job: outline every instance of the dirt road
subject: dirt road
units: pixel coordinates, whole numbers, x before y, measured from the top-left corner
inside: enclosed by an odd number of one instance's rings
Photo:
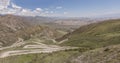
[[[30,54],[37,53],[52,53],[52,52],[66,50],[71,49],[75,49],[78,47],[68,47],[64,46],[66,47],[62,47],[55,45],[48,45],[42,44],[44,45],[27,45],[22,48],[26,50],[15,50],[5,51],[0,53],[0,58],[3,58],[16,55]]]

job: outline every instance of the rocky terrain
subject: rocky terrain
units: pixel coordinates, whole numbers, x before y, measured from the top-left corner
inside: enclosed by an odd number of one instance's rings
[[[26,40],[30,38],[30,37],[37,36],[43,36],[49,38],[53,38],[58,37],[58,35],[62,34],[57,32],[59,31],[57,31],[46,26],[42,26],[37,24],[32,24],[30,20],[29,22],[27,18],[26,20],[24,17],[9,15],[3,15],[5,16],[0,16],[0,45],[1,47],[4,46],[10,45],[20,40],[18,39],[20,38],[24,40]]]
[[[119,63],[120,52],[119,48],[120,40],[120,19],[113,19],[102,21],[97,21],[99,22],[94,21],[92,22],[88,22],[86,21],[87,24],[86,24],[83,22],[79,21],[81,22],[78,24],[78,19],[77,21],[76,19],[74,23],[72,23],[74,20],[69,19],[69,23],[66,23],[68,19],[65,21],[64,22],[65,18],[63,21],[43,22],[44,20],[42,22],[36,21],[38,22],[33,23],[35,19],[32,18],[32,21],[30,18],[26,17],[17,16],[11,15],[2,15],[4,16],[0,16],[0,63]],[[74,24],[81,27],[79,28],[76,27],[70,31],[72,29],[68,28],[61,28],[64,26],[73,26]],[[78,25],[81,23],[84,23],[84,24],[85,25]]]

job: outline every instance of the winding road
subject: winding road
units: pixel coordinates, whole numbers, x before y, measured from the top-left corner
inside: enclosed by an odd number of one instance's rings
[[[63,46],[63,47],[57,45],[46,45],[46,44],[39,43],[35,45],[26,45],[22,48],[22,50],[8,50],[8,51],[3,51],[3,52],[0,52],[0,58],[10,57],[8,56],[23,55],[23,54],[35,54],[35,53],[52,53],[57,51],[62,51],[63,50],[75,49],[79,47],[69,47],[69,46]],[[0,48],[0,50],[3,50],[14,46],[10,46],[10,47],[4,47],[4,48]],[[14,47],[15,47],[15,46]]]

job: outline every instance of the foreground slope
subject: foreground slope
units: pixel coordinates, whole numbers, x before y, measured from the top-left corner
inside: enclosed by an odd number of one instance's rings
[[[110,46],[102,48],[99,48],[94,50],[88,51],[82,54],[76,58],[74,58],[72,62],[75,63],[119,63],[120,61],[120,45],[113,45],[115,46]]]
[[[88,26],[83,26],[73,32],[66,35],[61,38],[55,40],[60,41],[67,39],[69,40],[64,42],[60,45],[64,45],[77,46],[82,47],[93,48],[104,47],[109,45],[120,44],[120,38],[119,40],[120,36],[120,20],[119,19],[115,20],[110,20],[102,22],[92,24],[86,25]]]

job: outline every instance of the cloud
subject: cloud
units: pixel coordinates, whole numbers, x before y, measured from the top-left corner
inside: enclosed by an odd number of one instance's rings
[[[40,12],[44,10],[40,8],[36,8],[37,9],[34,11],[39,11]]]
[[[58,6],[58,7],[55,8],[57,9],[62,9],[63,7],[62,6]]]
[[[23,16],[56,16],[54,15],[58,16],[60,15],[54,12],[56,11],[51,10],[48,8],[43,9],[41,8],[30,9],[24,8],[23,7],[19,6],[12,2],[12,0],[0,0],[0,14],[11,14]],[[59,6],[54,9],[63,9],[61,8],[63,7]],[[64,14],[66,14],[65,11]]]
[[[3,9],[8,7],[9,4],[10,6],[10,0],[0,0],[0,9]]]
[[[33,10],[25,8],[22,8],[22,7],[15,4],[10,0],[0,0],[0,14],[11,14],[25,16],[38,16],[39,14],[39,16],[43,15],[42,11],[44,10],[40,8],[37,8]]]
[[[54,11],[50,11],[50,13],[54,13]]]
[[[68,14],[68,12],[64,12],[63,14]]]
[[[17,4],[11,3],[12,7],[12,8],[17,9],[22,9],[22,7],[15,5]]]

